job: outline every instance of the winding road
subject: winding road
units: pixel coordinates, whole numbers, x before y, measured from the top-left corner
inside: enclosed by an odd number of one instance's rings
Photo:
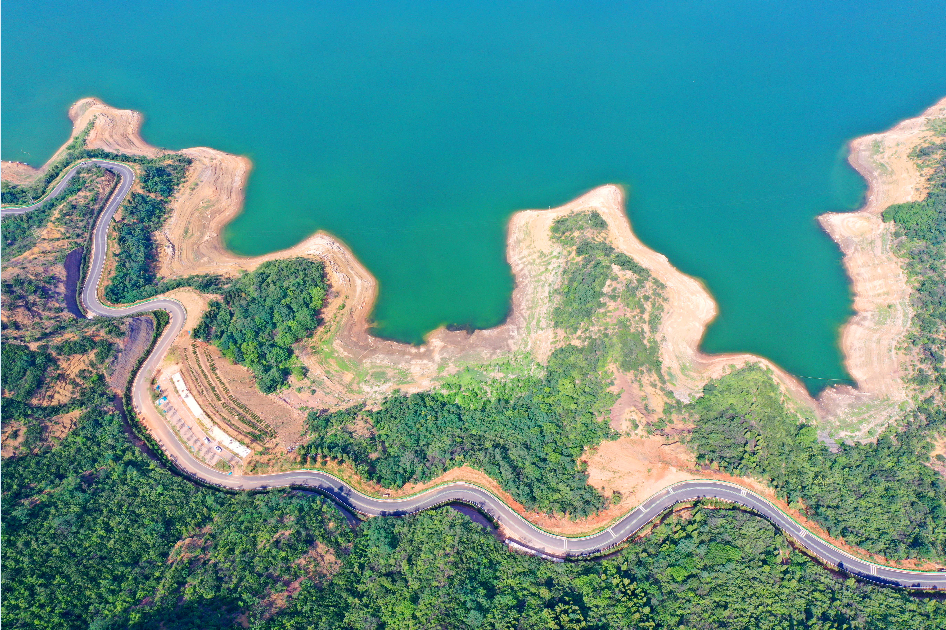
[[[104,265],[108,226],[134,182],[134,171],[125,164],[101,160],[87,160],[73,167],[43,200],[30,206],[0,209],[3,216],[28,212],[61,193],[79,169],[94,165],[115,172],[121,180],[95,226],[88,279],[83,286],[81,301],[89,316],[118,317],[164,309],[170,316],[169,324],[136,375],[132,387],[133,405],[136,411],[153,419],[152,432],[163,450],[181,471],[205,483],[233,490],[261,490],[290,486],[316,491],[363,515],[405,515],[455,502],[472,505],[502,526],[510,546],[551,559],[577,558],[597,555],[619,545],[678,503],[710,498],[738,504],[762,516],[795,540],[797,544],[828,567],[874,583],[919,590],[946,590],[946,570],[938,572],[911,571],[875,564],[846,553],[806,529],[768,500],[738,485],[716,480],[694,480],[677,483],[653,495],[632,511],[603,530],[589,536],[565,537],[546,532],[525,519],[489,491],[473,484],[455,482],[436,487],[414,496],[399,499],[377,498],[360,493],[336,477],[322,471],[304,470],[253,476],[227,475],[211,468],[195,458],[186,446],[182,445],[154,407],[150,393],[152,376],[172,343],[183,330],[186,314],[181,302],[167,298],[157,298],[119,307],[103,305],[96,296]]]

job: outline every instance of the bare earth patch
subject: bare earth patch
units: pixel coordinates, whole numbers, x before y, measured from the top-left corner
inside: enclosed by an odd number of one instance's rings
[[[2,168],[3,181],[18,185],[27,185],[35,181],[41,172],[25,163],[13,161],[3,161]]]

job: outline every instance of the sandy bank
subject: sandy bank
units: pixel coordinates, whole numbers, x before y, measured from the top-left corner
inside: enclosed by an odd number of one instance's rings
[[[870,439],[895,418],[900,410],[909,404],[909,391],[904,379],[904,363],[908,358],[898,346],[910,323],[910,289],[900,261],[892,251],[893,226],[880,218],[883,210],[893,204],[918,200],[925,196],[925,178],[909,155],[914,148],[931,140],[929,120],[946,118],[946,101],[945,97],[918,116],[904,121],[887,131],[857,138],[850,143],[849,162],[866,180],[869,186],[865,206],[855,212],[822,214],[818,220],[844,252],[844,266],[852,282],[855,314],[841,330],[841,344],[847,369],[857,383],[857,388],[837,387],[825,391],[820,398],[820,414],[834,436],[851,439]]]
[[[86,146],[131,155],[156,156],[167,152],[147,144],[141,137],[140,132],[144,119],[141,113],[129,110],[118,110],[107,105],[94,97],[80,99],[69,108],[68,115],[73,124],[73,128],[69,138],[41,168],[35,168],[20,162],[2,161],[2,180],[19,185],[28,184],[33,181],[62,155],[71,141],[87,127],[95,119],[95,124],[86,141]]]

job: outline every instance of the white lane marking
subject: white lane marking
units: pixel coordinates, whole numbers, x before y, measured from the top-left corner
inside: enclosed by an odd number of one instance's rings
[[[744,488],[741,490],[741,494],[743,497],[747,496],[748,490]]]
[[[871,565],[871,574],[873,575],[877,575],[877,568],[875,565]]]
[[[616,537],[615,533],[613,531],[613,525],[611,529],[610,527],[608,530],[612,537],[612,539],[615,539]]]

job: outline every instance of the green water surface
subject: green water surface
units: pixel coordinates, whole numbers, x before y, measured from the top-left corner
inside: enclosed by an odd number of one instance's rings
[[[64,114],[70,103],[87,94],[146,114],[143,136],[154,144],[174,149],[202,145],[248,156],[254,162],[245,211],[225,231],[226,244],[240,254],[260,254],[293,245],[317,229],[326,229],[346,241],[381,282],[380,299],[374,313],[380,335],[415,343],[441,323],[488,328],[504,320],[513,284],[504,254],[505,221],[516,209],[553,207],[603,183],[620,183],[628,191],[628,213],[639,236],[682,270],[703,279],[720,305],[720,314],[702,344],[707,352],[746,351],[766,356],[806,380],[812,391],[847,377],[838,347],[838,328],[851,314],[851,297],[837,248],[815,223],[816,214],[858,206],[865,184],[845,163],[847,140],[916,114],[946,93],[946,6],[941,2],[703,2],[623,3],[596,2],[504,3],[393,2],[382,3],[138,2],[106,5],[5,1],[2,10],[2,157],[39,165],[64,141],[71,127]]]

